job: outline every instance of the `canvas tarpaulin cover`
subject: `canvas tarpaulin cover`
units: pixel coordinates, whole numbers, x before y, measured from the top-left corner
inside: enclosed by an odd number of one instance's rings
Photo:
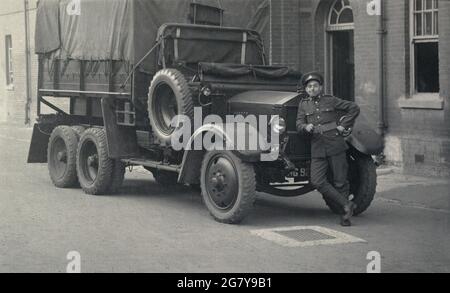
[[[80,15],[68,15],[67,8],[72,0],[40,0],[37,12],[36,35],[36,54],[50,54],[53,58],[64,59],[98,61],[116,60],[136,64],[154,45],[156,40],[159,27],[166,23],[190,23],[189,16],[191,3],[195,2],[224,9],[224,26],[254,29],[261,33],[265,33],[268,28],[268,0],[161,0],[80,0]],[[151,54],[142,65],[146,71],[155,72],[155,55]]]
[[[260,65],[264,64],[262,43],[259,35],[250,30],[234,29],[221,29],[213,27],[201,27],[188,25],[174,24],[167,24],[162,27],[158,39],[163,39],[165,48],[164,53],[165,60],[169,62],[172,61],[176,62],[181,61],[187,64],[196,64],[200,62],[226,63],[245,64],[253,64]],[[245,39],[245,45],[242,44]]]
[[[295,80],[299,80],[302,75],[299,71],[292,70],[287,67],[277,66],[255,66],[251,65],[231,64],[204,63],[203,63],[200,63],[199,66],[203,74],[211,74],[216,76],[231,77],[242,76],[251,74],[257,77],[275,79],[288,78],[292,78]]]

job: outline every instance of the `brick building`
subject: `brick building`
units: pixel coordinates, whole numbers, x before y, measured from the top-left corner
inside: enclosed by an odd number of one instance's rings
[[[450,109],[449,105],[450,83],[450,0],[401,0],[395,1],[377,0],[267,0],[270,13],[269,32],[266,37],[270,49],[269,56],[271,64],[286,64],[302,71],[318,70],[324,73],[327,91],[343,98],[354,100],[361,106],[363,114],[372,125],[386,136],[385,156],[388,162],[404,167],[405,172],[410,173],[444,176],[450,176]],[[0,89],[0,120],[16,124],[34,121],[37,71],[33,42],[36,0],[2,0],[0,11],[0,79],[4,84]],[[31,79],[27,88],[25,21],[24,5],[29,2],[30,70]]]
[[[449,105],[450,85],[450,1],[438,0],[418,0],[384,1],[356,0],[272,0],[272,62],[289,64],[298,67],[303,71],[318,70],[325,74],[327,91],[343,98],[354,99],[361,107],[364,114],[373,126],[383,132],[386,138],[385,156],[390,163],[401,165],[407,173],[444,176],[450,176],[450,109]]]

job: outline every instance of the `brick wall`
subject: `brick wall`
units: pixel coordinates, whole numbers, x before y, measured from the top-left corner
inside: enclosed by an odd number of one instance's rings
[[[420,109],[404,109],[399,106],[399,100],[413,98],[410,93],[410,65],[409,44],[410,40],[409,31],[409,1],[388,1],[386,9],[386,26],[387,30],[386,41],[386,87],[388,130],[387,144],[388,148],[393,148],[392,152],[386,151],[387,158],[394,162],[400,160],[406,173],[426,175],[448,176],[450,172],[450,152],[449,145],[450,129],[448,122],[449,109],[448,104],[448,68],[450,52],[448,48],[449,43],[450,26],[448,20],[450,16],[449,1],[440,1],[440,28],[440,75],[441,91],[440,96],[444,98],[444,110]],[[395,147],[390,143],[394,141]]]
[[[299,39],[299,67],[302,72],[308,72],[313,70],[313,66],[314,62],[312,58],[311,59],[312,54],[313,40],[313,34],[311,33],[312,23],[311,12],[312,14],[312,4],[311,0],[306,0],[302,1],[299,1],[299,27],[298,31]]]
[[[450,70],[450,1],[441,1],[440,6],[440,11],[439,26],[441,30],[440,39],[440,48],[439,46],[440,54],[440,86],[441,96],[444,100],[445,114],[444,121],[444,125],[446,125],[447,137],[450,137]],[[450,155],[450,151],[447,147],[446,153]]]
[[[271,60],[274,65],[280,64],[287,65],[293,68],[299,69],[299,56],[300,36],[299,31],[300,23],[299,19],[300,7],[300,1],[296,0],[272,0],[271,26],[272,28],[272,53]]]
[[[368,15],[366,11],[367,1],[354,0],[350,2],[353,10],[355,30],[354,28],[355,72],[355,101],[360,105],[362,114],[367,118],[373,128],[377,127],[378,100],[379,92],[378,94],[379,83],[378,79],[379,67],[379,56],[377,26],[377,17]]]
[[[387,130],[386,145],[385,154],[388,161],[392,164],[401,166],[403,161],[403,153],[402,146],[404,142],[398,134],[404,131],[401,113],[400,109],[398,105],[398,100],[407,96],[407,87],[409,87],[409,27],[407,23],[409,18],[409,12],[408,0],[385,2],[384,15],[386,32],[385,37],[385,103],[386,115],[385,115]]]

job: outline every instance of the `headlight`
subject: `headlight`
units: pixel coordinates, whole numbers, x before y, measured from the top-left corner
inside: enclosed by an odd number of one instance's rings
[[[271,127],[273,132],[279,134],[283,134],[286,130],[286,120],[278,116],[276,116],[271,119],[270,124]]]
[[[203,87],[201,91],[203,95],[207,97],[211,95],[212,93],[211,87],[210,89],[208,86],[204,86],[206,87]]]

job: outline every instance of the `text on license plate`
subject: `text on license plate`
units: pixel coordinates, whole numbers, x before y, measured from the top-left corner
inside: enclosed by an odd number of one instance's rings
[[[286,177],[291,178],[308,177],[309,177],[309,171],[307,167],[301,167],[303,168],[298,168],[294,171],[290,172]]]

